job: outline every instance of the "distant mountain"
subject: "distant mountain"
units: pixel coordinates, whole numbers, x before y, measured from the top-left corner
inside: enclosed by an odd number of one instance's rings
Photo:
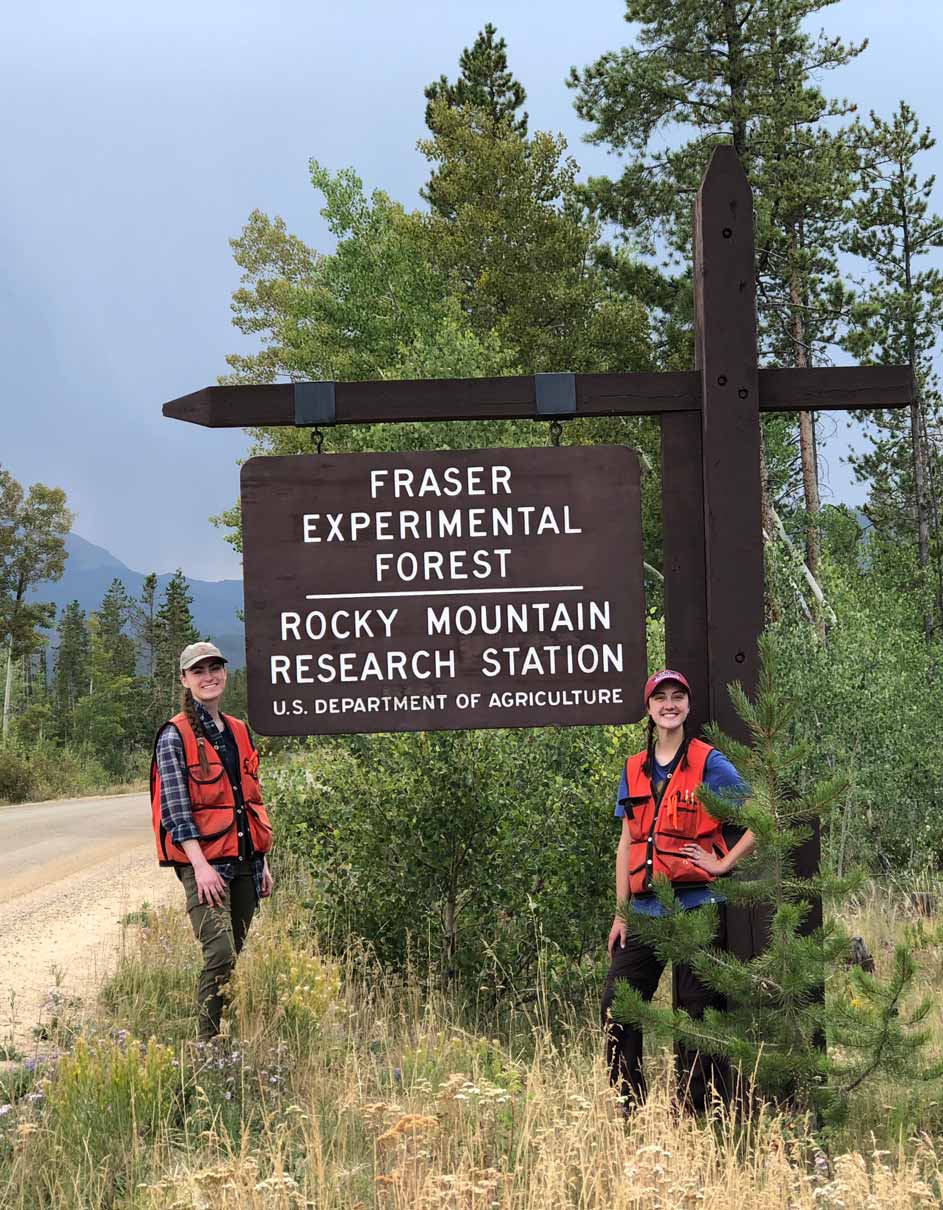
[[[67,558],[63,577],[60,581],[41,583],[31,593],[31,599],[54,602],[59,610],[75,599],[86,612],[97,609],[113,579],[121,580],[132,597],[139,599],[146,573],[131,570],[108,551],[72,533],[66,539]],[[243,588],[241,580],[204,581],[187,579],[193,599],[192,611],[195,625],[202,637],[208,637],[219,646],[234,668],[245,665],[244,626],[238,615],[243,607]],[[172,574],[165,573],[158,576],[158,600]]]

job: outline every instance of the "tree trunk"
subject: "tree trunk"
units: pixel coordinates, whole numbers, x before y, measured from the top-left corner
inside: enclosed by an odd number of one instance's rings
[[[928,465],[927,448],[923,436],[922,400],[918,394],[918,399],[913,401],[910,406],[911,444],[919,566],[925,573],[928,569],[930,558],[930,532],[928,498]],[[925,606],[923,624],[925,638],[929,640],[932,636],[934,627],[933,611]]]
[[[930,534],[927,481],[927,451],[922,436],[922,405],[919,399],[912,402],[910,406],[911,440],[915,490],[919,564],[923,568],[927,567],[929,560]]]
[[[918,384],[917,398],[910,404],[911,445],[914,483],[915,509],[919,566],[925,570],[929,564],[930,538],[928,495],[928,451],[924,436],[923,395],[922,384]],[[913,286],[910,217],[907,204],[901,197],[902,234],[903,239],[902,254],[907,304],[907,349],[912,370],[916,373],[917,359],[916,325],[913,313]],[[932,637],[934,622],[932,609],[924,609],[924,632],[927,639]],[[899,163],[899,180],[902,184],[905,179],[904,163]]]
[[[11,635],[7,645],[7,653],[4,698],[2,724],[2,741],[5,746],[8,736],[12,699],[12,653],[13,641]]]
[[[821,550],[818,517],[821,508],[817,469],[817,457],[814,420],[812,413],[803,410],[799,415],[799,437],[806,522],[806,562],[811,574],[817,582],[820,578]],[[793,309],[792,320],[792,331],[795,367],[801,369],[809,368],[811,361],[808,350],[803,310],[803,298],[797,282],[794,278],[790,286],[790,296]],[[823,618],[817,617],[817,624],[821,637],[825,638]]]
[[[939,495],[934,472],[933,460],[929,456],[931,447],[925,410],[921,409],[921,440],[927,455],[926,472],[927,502],[932,553],[933,570],[935,585],[935,597],[936,617],[943,617],[943,562],[940,551],[940,518]]]
[[[747,137],[747,126],[743,96],[744,86],[743,39],[741,26],[737,18],[736,0],[723,0],[724,35],[727,47],[727,85],[731,108],[731,126],[732,142],[739,158],[743,161],[745,157]]]
[[[447,992],[451,984],[454,972],[453,965],[457,941],[456,935],[457,927],[457,890],[456,879],[452,877],[442,918],[443,933],[441,941],[440,954],[440,985],[443,992]]]
[[[769,474],[766,456],[766,447],[765,436],[761,423],[760,432],[760,469],[761,491],[761,504],[763,528],[769,533],[773,533],[773,519],[774,511],[769,492]]]
[[[800,447],[806,520],[806,560],[810,571],[818,580],[821,557],[821,548],[818,524],[818,515],[820,511],[820,498],[816,472],[815,437],[812,413],[804,411],[799,413],[799,425]]]
[[[774,511],[769,492],[769,474],[766,456],[765,434],[761,422],[760,427],[760,471],[762,528],[765,537],[771,541],[775,531],[773,521]],[[774,622],[779,620],[779,608],[774,594],[768,591],[765,594],[765,609],[767,622]]]

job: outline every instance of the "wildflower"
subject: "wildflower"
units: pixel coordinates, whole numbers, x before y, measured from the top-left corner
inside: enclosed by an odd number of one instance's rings
[[[378,1144],[396,1142],[408,1135],[413,1136],[426,1131],[438,1129],[438,1122],[436,1118],[427,1115],[417,1114],[405,1114],[377,1140]]]
[[[0,1105],[0,1117],[5,1116],[11,1112],[13,1107],[10,1103],[5,1103],[7,1104]]]

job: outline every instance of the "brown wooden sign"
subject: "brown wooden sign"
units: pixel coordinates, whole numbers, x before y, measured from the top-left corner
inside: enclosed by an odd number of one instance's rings
[[[280,735],[616,723],[637,719],[646,666],[638,456],[625,447],[549,448],[254,458],[242,467],[246,626],[250,722],[261,734]]]

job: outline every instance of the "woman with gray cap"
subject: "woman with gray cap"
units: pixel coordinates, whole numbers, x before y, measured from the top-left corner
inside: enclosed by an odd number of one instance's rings
[[[729,850],[721,825],[700,802],[698,791],[703,784],[716,794],[742,800],[747,791],[734,765],[716,748],[687,734],[686,723],[690,710],[690,685],[682,673],[666,668],[650,676],[643,691],[648,722],[646,748],[626,761],[614,811],[622,825],[615,866],[616,899],[619,910],[610,929],[608,948],[611,963],[602,1000],[602,1014],[611,1084],[619,1090],[625,1109],[645,1098],[646,1087],[642,1069],[643,1038],[640,1028],[612,1020],[611,1009],[619,981],[624,980],[647,1000],[652,999],[666,964],[629,923],[633,917],[667,914],[653,888],[658,874],[670,881],[680,910],[691,911],[712,903],[719,904],[717,946],[726,943],[725,910],[711,883],[732,870],[755,846],[753,834],[747,829]],[[711,1090],[726,1100],[731,1088],[725,1061],[679,1047],[675,1054],[681,1096],[695,1110],[706,1108]],[[673,971],[674,1003],[695,1018],[702,1017],[707,1007],[723,1007],[723,998],[700,981],[691,966],[676,964]]]
[[[260,898],[270,896],[273,884],[266,856],[271,847],[272,831],[261,796],[258,773],[259,759],[246,723],[220,712],[219,705],[227,683],[226,659],[214,644],[200,641],[185,648],[178,661],[183,692],[182,710],[161,728],[156,738],[151,773],[152,817],[160,864],[174,867],[185,889],[187,910],[196,938],[203,949],[204,965],[198,981],[199,1036],[203,1041],[219,1035],[225,988]]]

